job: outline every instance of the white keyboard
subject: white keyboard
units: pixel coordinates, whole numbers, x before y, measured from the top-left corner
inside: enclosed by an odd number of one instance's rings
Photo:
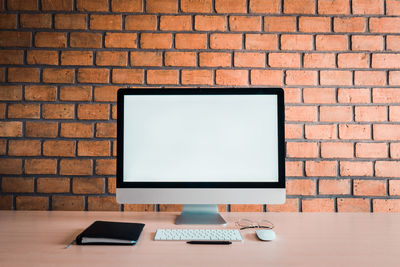
[[[209,241],[207,240],[214,241],[242,241],[242,237],[240,231],[236,229],[158,229],[155,235],[154,240],[158,241],[171,240],[197,241]]]

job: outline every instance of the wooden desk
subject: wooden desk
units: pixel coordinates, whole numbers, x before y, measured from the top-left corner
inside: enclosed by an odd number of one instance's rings
[[[241,231],[245,241],[231,245],[191,245],[178,241],[153,241],[156,228],[171,227],[181,228],[182,226],[172,225],[177,213],[140,213],[118,212],[54,212],[0,211],[0,266],[162,266],[244,266],[400,266],[400,214],[376,214],[293,213],[222,213],[228,223],[227,228],[234,227],[234,222],[240,218],[260,219],[267,218],[276,225],[277,240],[270,242],[257,241],[254,231],[250,230]],[[146,225],[137,246],[80,246],[74,245],[67,249],[63,249],[76,235],[95,220],[105,220],[135,222],[142,222]]]

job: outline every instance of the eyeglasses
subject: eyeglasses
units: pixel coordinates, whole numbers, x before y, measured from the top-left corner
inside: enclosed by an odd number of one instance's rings
[[[240,229],[241,230],[253,228],[257,228],[272,229],[274,228],[274,224],[268,220],[264,219],[260,221],[256,222],[248,219],[240,219],[240,220],[236,222],[236,224]]]

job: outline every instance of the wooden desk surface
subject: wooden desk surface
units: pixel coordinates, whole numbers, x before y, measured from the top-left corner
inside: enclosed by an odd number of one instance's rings
[[[172,225],[177,213],[141,213],[119,212],[56,212],[0,211],[0,266],[162,266],[286,266],[400,266],[400,214],[341,213],[337,214],[331,213],[223,213],[224,218],[228,221],[227,229],[234,227],[234,222],[240,218],[260,219],[267,218],[276,225],[277,240],[270,242],[258,241],[253,230],[242,230],[244,241],[228,245],[190,245],[180,241],[152,241],[157,228],[202,228],[198,226],[180,226]],[[106,220],[132,222],[141,222],[146,224],[138,244],[134,246],[72,246],[67,249],[63,249],[76,235],[95,220]]]

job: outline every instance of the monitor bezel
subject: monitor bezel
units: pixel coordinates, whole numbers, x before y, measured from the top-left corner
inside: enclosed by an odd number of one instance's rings
[[[120,88],[117,93],[117,179],[116,188],[259,188],[285,188],[285,143],[284,122],[285,118],[284,113],[284,91],[280,88],[186,88],[152,89],[144,88],[140,89],[128,88]],[[123,182],[123,155],[124,105],[124,96],[127,95],[239,95],[244,95],[249,94],[254,95],[258,94],[269,95],[277,95],[278,121],[278,182]]]

